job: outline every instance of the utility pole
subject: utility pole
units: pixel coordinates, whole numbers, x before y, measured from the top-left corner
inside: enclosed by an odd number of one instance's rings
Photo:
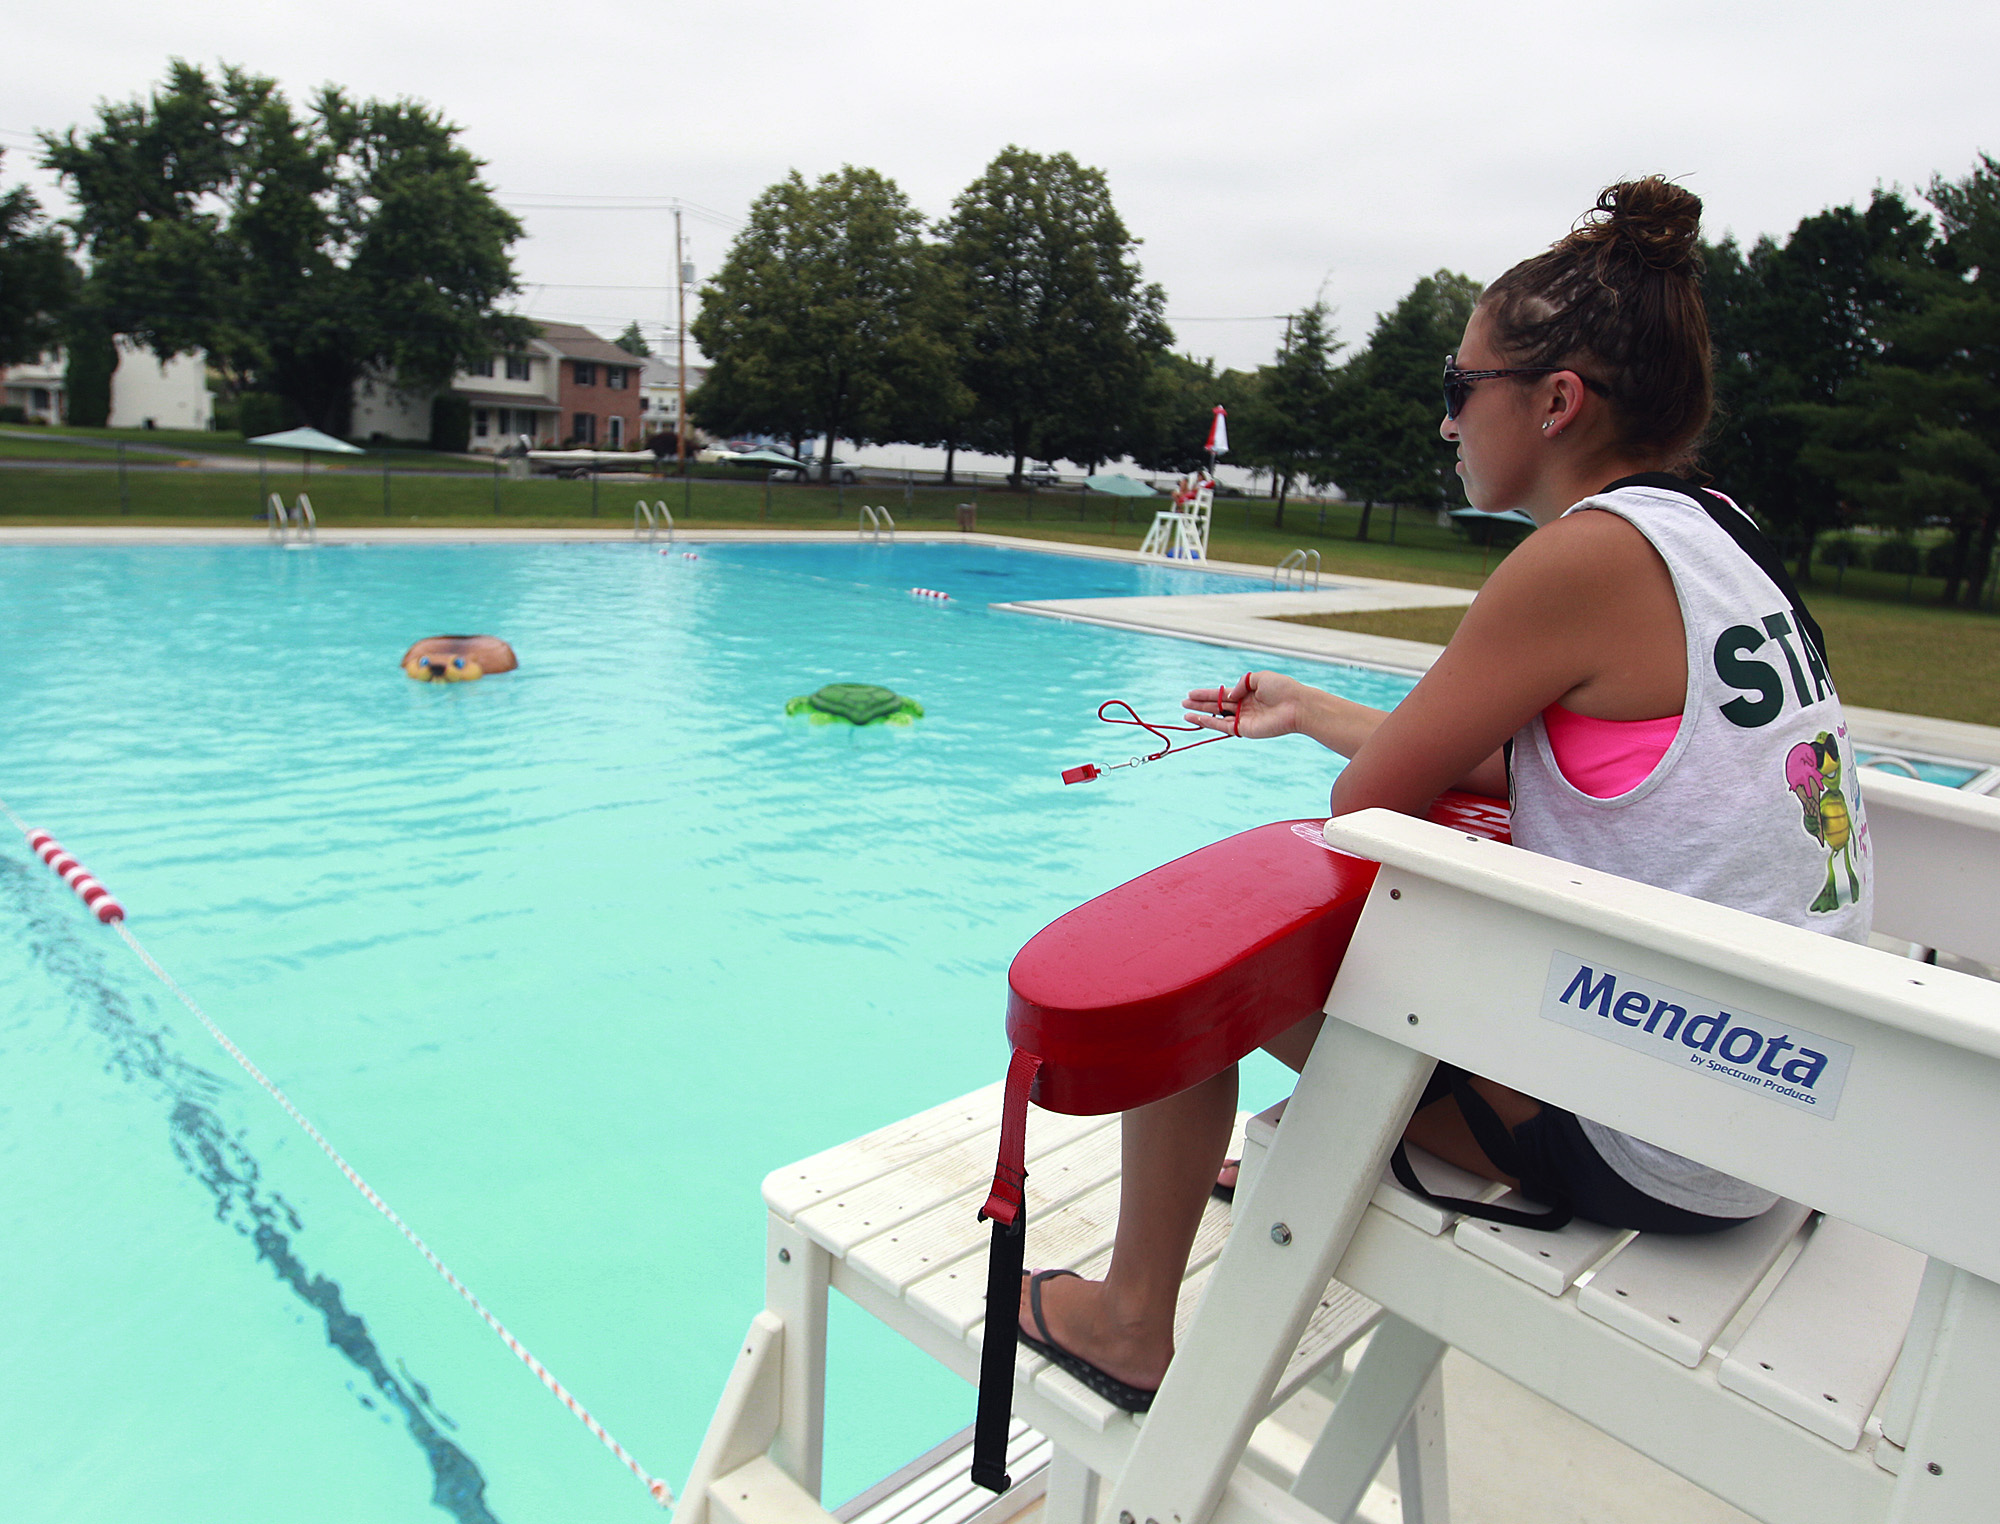
[[[674,211],[676,237],[677,353],[678,401],[676,423],[676,446],[677,458],[685,474],[687,457],[687,414],[685,297],[689,271],[684,256],[681,210],[677,205]]]

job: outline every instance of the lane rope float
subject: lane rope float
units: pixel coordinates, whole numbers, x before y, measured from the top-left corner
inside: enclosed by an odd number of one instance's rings
[[[124,907],[45,831],[31,828],[1,799],[0,811],[24,835],[35,855],[60,876],[99,921],[112,927],[143,964],[192,1013],[212,1037],[303,1130],[357,1190],[407,1240],[539,1380],[643,1485],[661,1507],[673,1507],[674,1495],[667,1482],[650,1474],[507,1328],[367,1182],[271,1079],[246,1055],[138,940],[126,923]]]
[[[922,587],[911,587],[908,592],[913,596],[940,601],[951,601],[949,594],[938,590]]]
[[[1110,771],[1156,762],[1171,754],[1181,754],[1205,745],[1234,738],[1240,735],[1240,706],[1230,706],[1232,727],[1229,732],[1210,735],[1204,740],[1177,746],[1167,732],[1198,732],[1209,728],[1201,725],[1145,721],[1126,701],[1114,699],[1103,702],[1097,710],[1097,717],[1105,723],[1134,726],[1150,733],[1162,743],[1160,750],[1149,754],[1134,756],[1123,762],[1101,765],[1087,763],[1061,771],[1061,780],[1066,785],[1092,781]],[[1107,713],[1111,709],[1123,709],[1125,717]],[[1227,684],[1220,691],[1227,692]]]

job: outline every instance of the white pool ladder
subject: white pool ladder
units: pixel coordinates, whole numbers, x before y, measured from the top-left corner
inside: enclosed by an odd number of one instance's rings
[[[657,540],[661,526],[665,528],[667,543],[671,546],[675,541],[675,527],[673,517],[663,500],[656,500],[650,507],[643,498],[636,501],[633,518],[633,532],[635,540],[642,537],[642,517],[644,526],[643,537],[649,543]]]
[[[1295,549],[1285,555],[1273,570],[1272,587],[1286,586],[1305,590],[1309,574],[1311,588],[1319,589],[1321,577],[1321,558],[1318,549]]]
[[[269,536],[273,542],[290,546],[317,543],[316,517],[309,498],[305,493],[299,494],[295,508],[287,510],[280,495],[272,492],[268,497]]]
[[[860,509],[858,529],[858,537],[879,542],[885,538],[893,544],[895,538],[896,526],[887,506],[872,506],[863,504]]]

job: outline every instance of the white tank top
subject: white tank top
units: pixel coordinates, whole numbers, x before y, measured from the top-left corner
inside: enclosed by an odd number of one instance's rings
[[[1679,732],[1653,771],[1630,791],[1604,800],[1581,792],[1561,775],[1539,715],[1514,738],[1510,767],[1514,842],[1529,850],[1848,940],[1865,941],[1872,919],[1872,859],[1849,733],[1822,655],[1799,630],[1787,598],[1700,505],[1677,491],[1631,485],[1568,509],[1616,512],[1646,536],[1669,568],[1685,628],[1688,682]],[[1724,1217],[1755,1215],[1776,1202],[1771,1193],[1581,1117],[1585,1134],[1617,1174],[1652,1197],[1687,1210]]]

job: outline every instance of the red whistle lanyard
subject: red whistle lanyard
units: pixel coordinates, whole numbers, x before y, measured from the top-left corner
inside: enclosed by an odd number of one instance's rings
[[[1127,761],[1099,766],[1090,762],[1063,771],[1060,776],[1065,785],[1092,781],[1109,771],[1155,762],[1171,754],[1185,753],[1203,745],[1234,738],[1240,734],[1240,705],[1235,706],[1231,714],[1232,728],[1229,733],[1208,735],[1204,740],[1177,746],[1166,732],[1198,732],[1208,727],[1191,724],[1178,725],[1145,721],[1126,701],[1113,699],[1100,704],[1096,715],[1104,723],[1135,726],[1148,732],[1162,742],[1161,749],[1153,753],[1131,757]],[[1123,709],[1124,716],[1107,713],[1111,709]],[[1218,697],[1218,708],[1228,702]]]

